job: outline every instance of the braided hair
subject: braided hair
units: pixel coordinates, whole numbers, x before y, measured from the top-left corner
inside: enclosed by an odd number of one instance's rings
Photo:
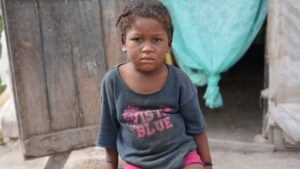
[[[168,10],[167,9],[160,1],[156,0],[127,0],[127,2],[121,14],[120,14],[116,23],[116,26],[119,26],[119,29],[121,33],[122,40],[122,44],[126,43],[125,42],[126,30],[130,28],[133,23],[134,23],[136,18],[139,17],[152,18],[158,20],[163,26],[163,27],[167,34],[169,41],[169,46],[171,45],[173,32],[173,28]]]

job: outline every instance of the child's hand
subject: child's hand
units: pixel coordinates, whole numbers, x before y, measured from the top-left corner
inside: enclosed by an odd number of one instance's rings
[[[208,162],[204,163],[204,165],[205,169],[212,169],[213,167],[212,168],[212,163],[211,162]]]
[[[114,149],[109,148],[105,148],[106,152],[106,162],[105,169],[117,169],[118,167],[118,152]]]
[[[111,163],[107,163],[106,166],[107,169],[117,169],[117,166],[116,165]]]

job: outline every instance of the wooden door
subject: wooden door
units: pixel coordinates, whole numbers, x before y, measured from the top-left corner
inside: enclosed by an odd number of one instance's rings
[[[120,43],[114,25],[118,11],[123,1],[91,0],[1,0],[4,16],[14,91],[20,135],[25,158],[39,157],[93,145],[98,131],[99,109],[99,93],[101,80],[107,68],[123,60],[119,46]]]

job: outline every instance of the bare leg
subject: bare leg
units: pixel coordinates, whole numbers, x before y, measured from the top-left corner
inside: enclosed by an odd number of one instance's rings
[[[189,164],[191,165],[184,166],[183,169],[205,169],[205,167],[203,165],[199,164]]]

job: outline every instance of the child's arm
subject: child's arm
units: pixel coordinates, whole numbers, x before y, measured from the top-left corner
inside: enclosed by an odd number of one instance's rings
[[[207,135],[205,131],[204,132],[197,134],[195,134],[193,135],[197,145],[197,150],[201,158],[204,163],[208,164],[208,167],[212,162],[209,149]]]
[[[105,148],[106,152],[106,167],[107,165],[106,169],[117,169],[118,167],[118,152],[116,150],[109,148]]]

